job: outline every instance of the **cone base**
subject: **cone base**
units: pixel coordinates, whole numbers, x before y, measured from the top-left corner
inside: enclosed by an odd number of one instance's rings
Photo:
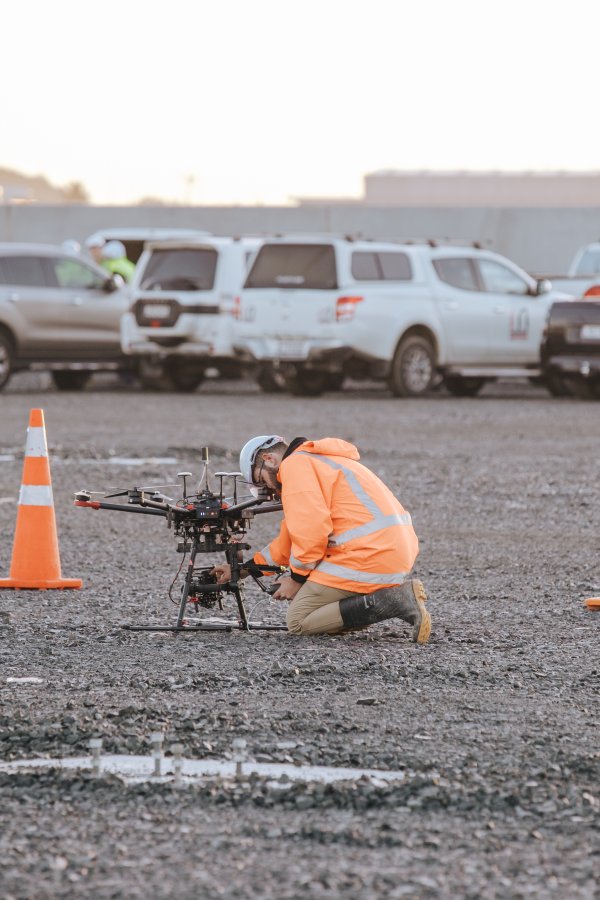
[[[15,589],[32,590],[37,589],[41,590],[50,589],[80,589],[82,586],[82,579],[56,579],[44,581],[40,580],[29,580],[12,578],[0,579],[0,590],[5,589]]]
[[[584,601],[587,608],[591,610],[600,611],[600,597],[595,597],[593,598],[589,598]]]

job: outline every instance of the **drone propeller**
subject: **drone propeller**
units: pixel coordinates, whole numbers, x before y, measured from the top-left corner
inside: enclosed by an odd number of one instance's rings
[[[135,486],[132,488],[119,489],[117,492],[104,495],[107,499],[121,496],[125,496],[133,492],[152,491],[156,491],[160,488],[169,487],[178,487],[178,484],[161,484],[163,485],[141,486]]]

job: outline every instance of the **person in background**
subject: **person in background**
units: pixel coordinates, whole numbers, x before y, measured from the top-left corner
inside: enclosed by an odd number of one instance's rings
[[[289,567],[290,574],[279,579],[274,598],[289,601],[287,620],[289,633],[300,635],[333,634],[362,628],[384,620],[399,618],[411,624],[413,641],[422,644],[429,641],[431,618],[424,604],[427,599],[423,583],[410,575],[418,552],[418,542],[410,516],[385,484],[360,461],[356,446],[337,438],[310,440],[300,436],[289,442],[279,435],[262,435],[250,439],[243,447],[240,456],[240,471],[255,493],[261,486],[281,499],[284,517],[278,537],[254,556],[252,562],[264,565],[274,564]],[[231,576],[229,564],[214,567],[218,582],[227,582]]]
[[[85,248],[94,262],[98,265],[100,265],[102,261],[102,252],[106,241],[101,237],[96,235],[92,235],[85,241]]]
[[[125,246],[121,241],[113,240],[109,240],[103,246],[101,250],[101,259],[100,264],[106,269],[113,274],[119,274],[124,280],[126,284],[132,280],[136,265],[127,258]]]

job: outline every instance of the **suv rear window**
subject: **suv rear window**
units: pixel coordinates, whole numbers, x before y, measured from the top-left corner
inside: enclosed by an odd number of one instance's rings
[[[460,289],[474,291],[479,290],[475,269],[472,260],[467,257],[458,257],[454,258],[442,258],[433,261],[433,265],[438,276],[441,281]]]
[[[216,250],[208,248],[173,249],[157,250],[152,252],[141,281],[140,287],[144,290],[171,290],[188,291],[211,290],[214,285],[216,267],[218,254]]]
[[[245,288],[316,289],[328,290],[337,288],[337,280],[334,245],[314,244],[269,244],[260,249],[245,283]]]
[[[353,278],[360,281],[406,281],[412,279],[412,269],[409,257],[405,253],[389,251],[384,252],[358,251],[352,254],[351,270]]]

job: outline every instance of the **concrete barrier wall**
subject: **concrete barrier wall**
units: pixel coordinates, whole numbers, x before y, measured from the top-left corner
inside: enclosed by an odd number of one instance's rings
[[[600,208],[521,209],[475,208],[410,208],[343,205],[286,207],[104,207],[82,206],[0,206],[0,241],[19,241],[59,243],[70,237],[82,241],[92,232],[105,227],[195,227],[222,234],[264,234],[299,232],[319,232],[351,234],[380,239],[448,238],[480,242],[507,256],[533,273],[556,273],[565,272],[578,246],[600,238]]]

